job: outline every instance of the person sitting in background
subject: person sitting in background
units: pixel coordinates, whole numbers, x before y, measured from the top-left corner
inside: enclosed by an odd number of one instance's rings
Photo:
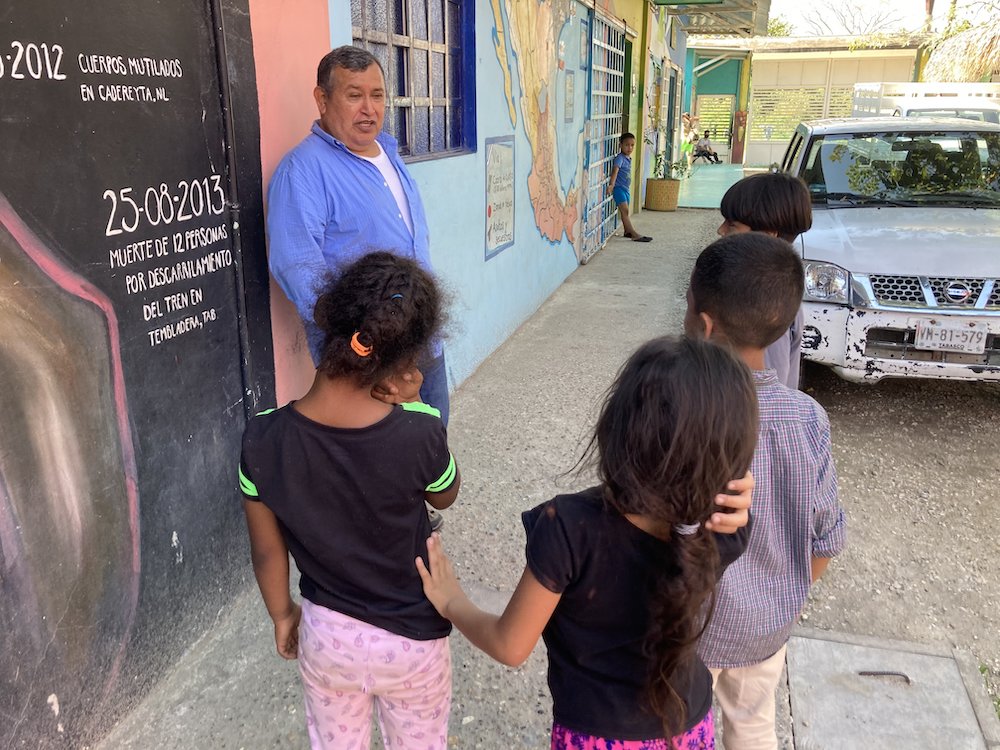
[[[721,161],[712,146],[710,139],[710,131],[706,129],[701,138],[696,142],[694,153],[694,158],[703,157],[716,164],[720,164]]]

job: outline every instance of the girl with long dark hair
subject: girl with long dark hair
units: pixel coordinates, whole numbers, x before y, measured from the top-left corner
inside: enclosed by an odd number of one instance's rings
[[[427,597],[472,643],[506,665],[518,665],[526,659],[541,635],[548,650],[548,680],[553,699],[552,749],[592,750],[713,749],[711,676],[694,649],[720,573],[746,547],[746,528],[731,535],[713,533],[708,527],[719,494],[748,469],[756,443],[757,403],[750,371],[728,351],[706,342],[658,338],[647,343],[632,355],[609,390],[585,458],[595,465],[601,484],[582,492],[558,496],[522,515],[527,534],[526,569],[504,613],[498,617],[478,609],[465,597],[436,534],[428,542],[429,568],[416,559]]]

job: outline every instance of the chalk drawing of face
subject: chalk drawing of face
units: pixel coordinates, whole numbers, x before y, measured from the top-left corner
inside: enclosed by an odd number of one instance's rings
[[[27,736],[79,736],[87,731],[88,714],[108,695],[117,678],[135,616],[139,573],[138,502],[135,465],[120,356],[117,321],[110,299],[69,268],[20,219],[0,195],[0,413],[4,424],[0,431],[0,697],[0,714],[25,717]]]

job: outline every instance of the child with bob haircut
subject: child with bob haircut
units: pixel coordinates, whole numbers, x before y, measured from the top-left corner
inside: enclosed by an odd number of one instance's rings
[[[719,585],[714,612],[699,643],[699,653],[712,672],[723,717],[723,737],[727,750],[776,750],[774,693],[784,665],[785,644],[806,600],[810,586],[845,545],[845,515],[838,501],[836,473],[832,458],[829,420],[823,408],[806,394],[780,384],[775,372],[765,366],[765,348],[787,330],[799,307],[804,283],[801,259],[785,241],[759,233],[744,233],[719,239],[700,253],[691,276],[685,325],[686,333],[729,346],[753,372],[759,406],[759,433],[751,470],[755,477],[754,518],[747,552],[727,569]]]
[[[811,198],[805,183],[796,176],[778,172],[769,172],[749,176],[734,184],[724,195],[720,208],[724,220],[718,230],[719,237],[753,231],[765,233],[792,243],[812,226]],[[766,349],[766,366],[776,371],[780,382],[793,389],[798,388],[801,356],[800,352],[803,326],[803,316],[800,308],[788,330]]]
[[[429,567],[416,559],[428,598],[475,645],[506,665],[518,665],[527,658],[541,635],[548,651],[548,681],[553,701],[552,749],[557,750],[689,750],[714,748],[710,676],[694,650],[720,571],[741,553],[748,535],[745,527],[730,536],[713,533],[707,525],[730,477],[744,475],[754,450],[757,408],[750,372],[726,350],[706,342],[657,338],[643,345],[632,355],[609,390],[583,462],[594,462],[601,484],[581,492],[561,495],[521,515],[527,533],[526,568],[503,614],[498,617],[476,608],[462,591],[437,535],[428,540]]]
[[[305,695],[307,723],[312,748],[369,748],[372,709],[376,707],[386,746],[446,749],[451,692],[450,623],[439,615],[424,595],[413,557],[425,554],[425,541],[431,531],[424,503],[443,510],[454,502],[461,482],[439,411],[419,401],[420,373],[416,366],[442,322],[442,300],[433,277],[412,261],[383,251],[362,256],[327,284],[315,306],[315,321],[326,337],[313,386],[302,399],[253,417],[245,431],[239,470],[255,575],[274,628],[276,648],[284,659],[298,659]],[[373,384],[394,381],[403,404],[393,405],[372,397]],[[300,570],[301,609],[289,596],[289,551]]]

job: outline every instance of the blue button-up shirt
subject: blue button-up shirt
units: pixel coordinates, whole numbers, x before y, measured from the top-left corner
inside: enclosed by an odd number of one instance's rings
[[[360,257],[375,250],[386,250],[415,260],[424,268],[431,271],[427,221],[417,187],[398,154],[397,141],[383,132],[376,139],[396,169],[409,205],[413,228],[412,235],[388,185],[375,165],[351,152],[344,144],[322,129],[318,121],[312,126],[310,135],[284,157],[273,175],[269,185],[267,225],[270,269],[276,280],[297,309],[304,323],[313,362],[319,362],[324,336],[314,322],[313,311],[324,281],[331,272],[335,274]],[[440,344],[435,344],[433,355],[440,355]]]

